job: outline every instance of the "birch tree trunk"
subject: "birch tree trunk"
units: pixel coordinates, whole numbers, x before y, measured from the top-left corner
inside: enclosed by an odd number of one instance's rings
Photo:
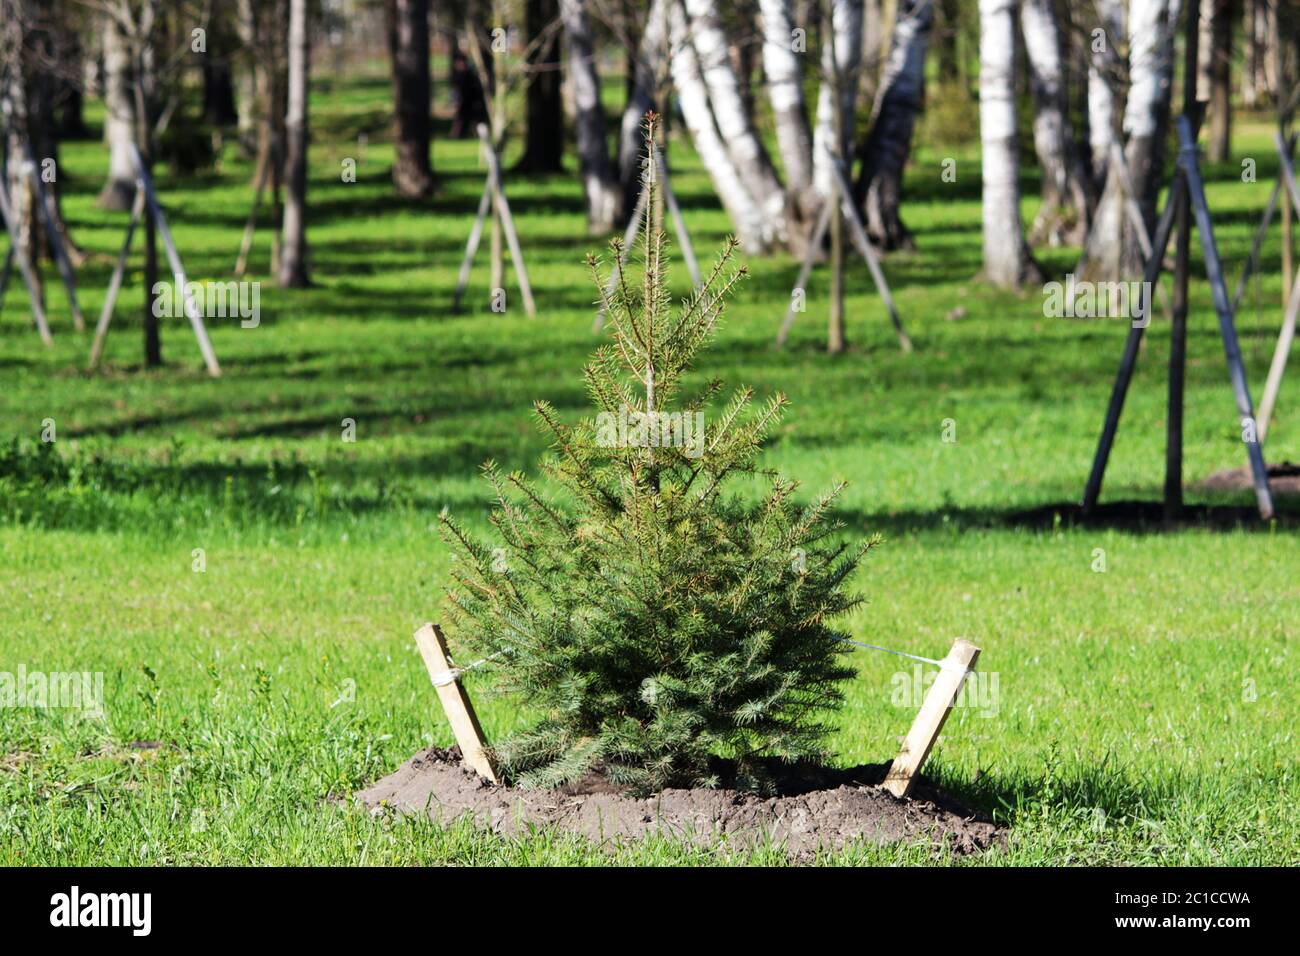
[[[1230,150],[1231,102],[1230,76],[1232,53],[1232,0],[1200,0],[1197,100],[1208,102],[1208,117],[1209,133],[1206,158],[1219,162],[1227,160]]]
[[[703,76],[713,117],[726,149],[748,192],[760,205],[768,217],[778,238],[785,239],[784,192],[768,156],[746,111],[737,76],[729,57],[727,39],[717,12],[716,0],[683,0],[688,17],[688,33]]]
[[[307,259],[306,218],[308,103],[310,40],[308,18],[308,0],[290,0],[288,34],[288,81],[286,119],[285,181],[287,185],[283,219],[281,257],[278,280],[281,287],[306,287],[310,281]]]
[[[1124,35],[1123,19],[1124,13],[1123,0],[1096,0],[1097,22],[1091,26],[1087,39],[1090,54],[1087,84],[1087,103],[1092,182],[1094,191],[1099,192],[1104,186],[1110,159],[1110,148],[1118,133],[1118,94],[1122,81],[1122,66],[1118,51]]]
[[[824,35],[822,39],[821,64],[822,79],[819,91],[813,141],[813,187],[818,205],[831,195],[835,176],[831,156],[839,156],[848,167],[862,48],[863,11],[862,0],[830,0],[831,31],[832,41]],[[841,131],[841,140],[836,142],[836,129]]]
[[[1133,198],[1138,202],[1149,235],[1154,226],[1164,158],[1164,141],[1168,129],[1171,104],[1174,48],[1173,14],[1169,0],[1129,0],[1129,87],[1123,122],[1126,164],[1138,195]],[[1123,210],[1123,192],[1117,170],[1110,168],[1078,272],[1089,281],[1114,280],[1140,272],[1144,264],[1139,239]]]
[[[587,9],[589,0],[561,0],[560,11],[565,31],[570,85],[572,92],[575,131],[587,212],[588,225],[593,233],[606,233],[615,226],[620,194],[609,155],[605,129],[605,116],[600,97],[599,79]]]
[[[1022,0],[1021,23],[1029,67],[1030,86],[1034,105],[1033,131],[1035,148],[1042,176],[1042,203],[1030,231],[1030,243],[1035,244],[1045,241],[1054,246],[1064,243],[1077,244],[1086,236],[1090,202],[1086,191],[1091,178],[1076,152],[1075,140],[1069,124],[1062,35],[1051,0]]]
[[[795,51],[794,25],[791,12],[791,0],[760,0],[763,23],[763,60],[778,145],[784,170],[787,194],[798,197],[812,185],[811,135],[802,85],[802,54]]]
[[[29,112],[32,91],[28,76],[34,67],[30,33],[33,28],[33,14],[28,0],[0,0],[0,115],[4,116],[3,147],[8,159],[5,177],[0,180],[0,188],[5,190],[18,240],[12,251],[18,263],[26,264],[36,282],[36,293],[43,305],[44,293],[39,273],[35,268],[40,249],[35,197],[24,171],[26,164],[25,150],[30,134],[37,123],[52,122],[52,117]],[[7,251],[11,239],[6,232],[4,242]]]
[[[682,113],[704,167],[708,170],[715,189],[734,226],[736,235],[749,254],[761,254],[768,250],[772,237],[770,221],[764,210],[750,193],[716,126],[700,62],[690,38],[689,25],[680,4],[670,3],[669,11],[673,54],[668,58],[674,85],[678,92]]]
[[[639,46],[635,54],[634,79],[621,120],[618,158],[623,210],[629,213],[634,208],[641,189],[641,170],[645,147],[643,126],[647,112],[655,107],[668,73],[669,7],[676,4],[678,0],[652,0],[645,21]]]
[[[1243,105],[1253,109],[1258,103],[1257,83],[1259,51],[1256,32],[1257,10],[1262,0],[1244,0],[1243,15],[1243,61],[1241,70],[1242,96]]]
[[[982,159],[983,278],[996,286],[1012,288],[1039,277],[1025,242],[1019,207],[1018,168],[1018,145],[1015,97],[1015,33],[1014,0],[979,0],[980,26],[980,124]]]
[[[914,243],[900,216],[903,170],[909,155],[915,121],[923,102],[925,60],[933,23],[934,8],[930,0],[899,0],[891,46],[875,104],[869,134],[861,140],[857,151],[861,164],[854,186],[855,199],[864,211],[867,230],[874,243],[886,249],[912,248]]]
[[[862,66],[860,72],[860,95],[863,101],[874,103],[878,93],[881,67],[885,53],[884,44],[885,31],[882,21],[882,0],[864,0],[863,9],[863,25]]]
[[[134,197],[136,176],[130,152],[135,136],[135,117],[130,48],[121,26],[112,15],[106,13],[102,20],[103,40],[105,119],[104,134],[109,150],[109,177],[98,198],[100,208],[115,210],[130,209]]]
[[[435,179],[430,159],[431,127],[428,10],[428,0],[388,0],[386,7],[387,29],[391,68],[391,81],[396,123],[392,177],[397,195],[407,198],[424,198],[434,191]]]

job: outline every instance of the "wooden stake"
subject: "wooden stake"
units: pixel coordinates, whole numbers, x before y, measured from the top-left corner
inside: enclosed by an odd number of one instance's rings
[[[180,257],[154,190],[151,178],[137,148],[132,144],[132,155],[140,184],[145,194],[146,206],[162,240],[173,276],[183,300],[184,310],[190,322],[208,371],[212,377],[220,377],[221,371],[202,318],[194,301],[187,288],[188,284]]]
[[[489,138],[486,126],[480,123],[478,128],[489,170],[489,180],[492,187],[495,208],[500,217],[520,291],[524,301],[526,313],[530,317],[536,317],[536,310],[518,238],[504,189],[499,159]]]
[[[271,168],[274,161],[269,139],[274,135],[268,132],[268,143],[266,151],[259,159],[259,165],[251,210],[245,226],[235,267],[234,274],[237,279],[242,278],[246,271],[248,259],[254,237],[259,210],[263,194],[271,174]]]
[[[437,625],[427,623],[414,633],[415,639],[465,762],[491,783],[498,784],[499,780],[486,752],[486,742],[480,725],[468,695],[457,679],[448,679],[454,671],[445,640]]]
[[[939,673],[927,694],[902,746],[886,777],[884,788],[897,797],[902,798],[910,794],[921,768],[933,747],[968,674],[973,668],[980,654],[980,648],[963,639],[956,639]]]
[[[1256,428],[1259,442],[1264,443],[1294,339],[1300,305],[1300,273],[1297,273],[1287,301],[1287,307],[1283,325],[1277,341],[1260,404]]]
[[[675,230],[686,266],[691,277],[693,287],[697,289],[702,285],[702,279],[698,264],[689,235],[686,229],[684,220],[668,175],[667,163],[662,151],[657,151],[656,156],[659,169],[662,195],[673,220]]]
[[[465,290],[467,286],[473,262],[480,244],[484,223],[492,205],[492,183],[489,176],[485,182],[476,217],[467,242],[465,253],[459,271],[457,285],[453,299],[453,311],[459,312]]]
[[[850,233],[871,274],[874,283],[887,311],[898,338],[901,350],[906,353],[913,352],[913,345],[904,328],[877,256],[872,248],[849,185],[847,173],[842,161],[835,156],[834,164],[843,214],[850,227]]]
[[[824,239],[829,228],[834,206],[830,201],[822,204],[817,220],[809,237],[804,259],[791,294],[791,301],[784,317],[775,344],[778,349],[784,346],[797,315],[794,304],[794,292],[802,291],[806,305],[807,283]]]
[[[29,142],[26,146],[27,161],[24,167],[24,172],[36,196],[38,215],[43,221],[59,274],[67,295],[73,319],[74,327],[77,331],[84,331],[85,325],[83,314],[77,299],[75,281],[73,270],[55,220],[55,207],[48,192],[44,189],[40,177],[35,171],[36,167]]]
[[[643,184],[634,209],[626,227],[618,263],[620,265],[626,262],[627,254],[635,244],[648,201],[648,188]],[[605,287],[605,298],[612,297],[618,277],[618,268],[612,268]],[[598,332],[602,329],[606,317],[603,303],[593,323],[593,331]]]
[[[8,200],[7,176],[3,176],[0,182],[0,215],[6,223],[10,238],[11,248],[16,259],[28,293],[34,319],[43,343],[48,346],[53,344],[40,293],[40,288],[33,273],[32,262],[19,251],[21,247],[17,224],[10,208]]]
[[[104,304],[96,327],[93,345],[88,365],[88,370],[95,370],[101,357],[116,299],[120,290],[136,227],[143,212],[145,200],[143,188],[138,184],[133,204],[131,216],[123,244],[108,287]]]
[[[4,297],[11,272],[15,254],[14,249],[11,243],[7,249],[3,265],[0,269],[0,311],[2,311]]]

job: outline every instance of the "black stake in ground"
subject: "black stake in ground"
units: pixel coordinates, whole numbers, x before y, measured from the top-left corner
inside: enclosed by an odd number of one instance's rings
[[[1186,346],[1187,290],[1189,278],[1190,236],[1193,217],[1200,238],[1231,381],[1252,474],[1261,519],[1272,519],[1274,510],[1235,327],[1233,303],[1228,295],[1200,170],[1195,141],[1204,110],[1196,100],[1198,0],[1191,0],[1187,7],[1184,77],[1184,112],[1177,120],[1179,147],[1176,171],[1171,182],[1165,209],[1158,224],[1144,273],[1144,289],[1154,289],[1176,218],[1178,230],[1168,381],[1166,468],[1164,491],[1164,514],[1166,521],[1174,521],[1182,511],[1183,414]],[[1083,514],[1090,514],[1095,508],[1143,333],[1151,318],[1151,296],[1143,296],[1144,315],[1130,329],[1083,500]]]

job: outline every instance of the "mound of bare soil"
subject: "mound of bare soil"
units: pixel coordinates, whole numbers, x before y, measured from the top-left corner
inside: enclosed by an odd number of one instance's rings
[[[1238,468],[1220,470],[1208,476],[1202,483],[1202,489],[1214,491],[1243,491],[1253,489],[1253,475],[1248,465]],[[1288,462],[1270,464],[1267,469],[1269,487],[1274,495],[1291,495],[1300,494],[1300,465]]]
[[[1002,829],[922,782],[911,799],[899,800],[880,787],[888,765],[869,765],[846,770],[808,767],[791,772],[780,782],[778,797],[763,797],[728,789],[668,789],[646,799],[621,793],[598,774],[580,784],[554,791],[531,791],[491,785],[461,763],[459,749],[433,748],[418,753],[393,773],[356,796],[372,812],[426,813],[444,824],[467,815],[496,832],[513,833],[528,825],[554,826],[599,842],[664,834],[704,845],[725,837],[728,846],[743,847],[768,841],[782,845],[794,860],[806,859],[820,850],[838,850],[857,840],[870,843],[921,842],[962,855],[981,851],[1005,839]]]

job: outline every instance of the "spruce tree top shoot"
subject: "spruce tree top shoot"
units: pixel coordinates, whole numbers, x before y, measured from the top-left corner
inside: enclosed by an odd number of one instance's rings
[[[766,786],[774,761],[824,760],[828,714],[842,702],[841,684],[854,673],[842,660],[847,648],[831,622],[858,603],[844,586],[873,539],[854,546],[830,540],[837,527],[825,518],[840,485],[806,506],[795,503],[796,483],[758,469],[761,443],[787,403],[781,394],[756,407],[749,388],[714,410],[718,381],[684,395],[681,380],[715,330],[727,295],[747,271],[730,265],[737,243],[731,239],[701,288],[675,306],[666,290],[665,237],[656,226],[655,117],[649,117],[647,189],[640,276],[625,273],[620,242],[612,243],[614,281],[608,294],[596,259],[588,257],[612,331],[612,343],[597,349],[584,374],[597,414],[570,426],[544,401],[534,405],[540,425],[554,443],[541,469],[566,492],[560,505],[520,473],[503,474],[489,461],[484,470],[497,498],[491,521],[502,540],[491,546],[474,541],[444,512],[441,528],[455,556],[448,604],[457,642],[474,653],[490,655],[499,690],[517,695],[537,721],[498,743],[494,756],[505,778],[525,787],[553,787],[602,771],[611,782],[645,793],[671,786]],[[729,492],[730,478],[762,476],[768,490],[756,501]]]

